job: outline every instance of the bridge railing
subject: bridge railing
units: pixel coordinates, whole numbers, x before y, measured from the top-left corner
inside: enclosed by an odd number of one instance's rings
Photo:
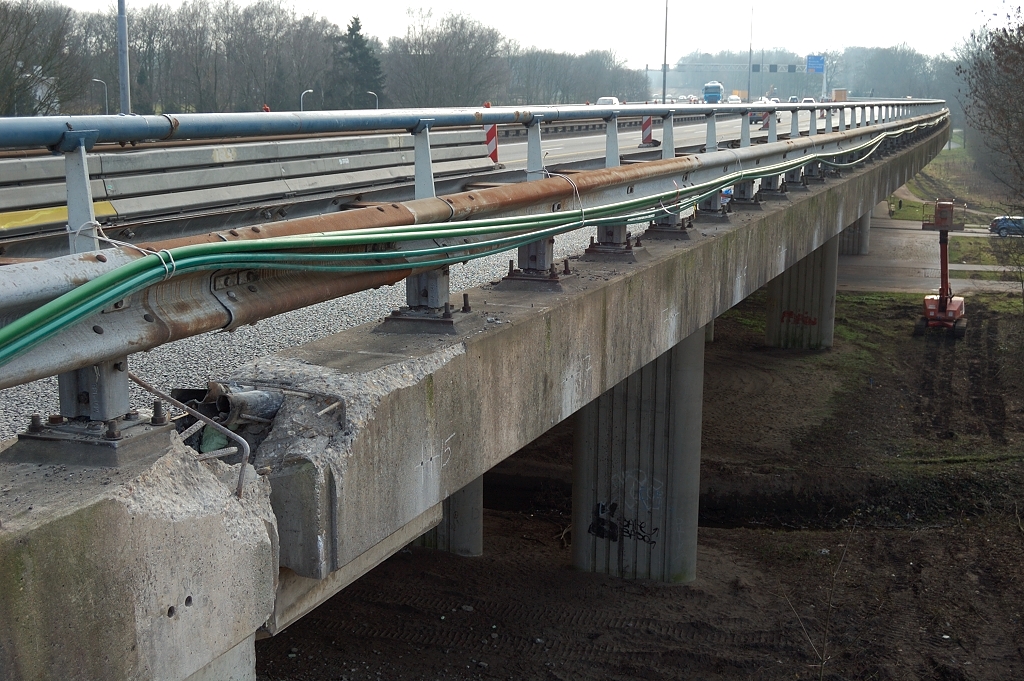
[[[0,140],[23,145],[30,138],[68,152],[69,213],[73,223],[83,226],[68,232],[74,254],[31,263],[0,266],[0,388],[125,358],[126,348],[141,351],[188,336],[251,324],[265,317],[427,272],[443,271],[446,303],[446,266],[510,249],[550,242],[556,234],[589,225],[598,228],[598,241],[613,246],[630,245],[626,224],[670,219],[689,207],[718,198],[720,189],[823,164],[845,168],[898,143],[930,134],[948,121],[941,101],[853,102],[827,105],[839,123],[830,132],[817,132],[817,111],[822,105],[781,105],[772,109],[812,112],[806,137],[794,124],[789,139],[781,139],[770,116],[769,143],[750,145],[750,118],[743,116],[739,147],[718,152],[714,121],[718,113],[753,109],[750,105],[699,108],[709,117],[706,154],[676,157],[671,139],[663,145],[664,160],[619,166],[616,133],[608,132],[605,170],[547,176],[543,166],[529,166],[526,174],[540,179],[509,186],[479,188],[439,198],[418,189],[416,199],[154,243],[124,244],[105,238],[93,218],[74,223],[74,200],[91,209],[91,197],[76,197],[74,174],[88,187],[86,145],[145,128],[150,135],[254,135],[254,119],[265,118],[264,134],[282,134],[285,124],[366,125],[362,114],[216,115],[217,122],[193,114],[181,120],[172,132],[158,129],[154,120],[166,117],[91,117],[37,121],[38,130],[21,121],[0,120]],[[427,133],[434,126],[424,120],[465,126],[469,113],[432,111],[430,119],[420,113],[385,113],[370,116],[378,126],[417,123],[412,133],[423,136],[415,151],[430,159]],[[515,117],[530,123],[550,116],[593,116],[595,108],[534,108],[526,111],[483,110],[471,116],[477,124]],[[659,112],[670,118],[682,108],[660,105],[609,109],[610,116]],[[5,126],[14,122],[23,136],[7,136]],[[539,269],[542,274],[551,263],[549,254]],[[845,115],[856,110],[851,129]]]

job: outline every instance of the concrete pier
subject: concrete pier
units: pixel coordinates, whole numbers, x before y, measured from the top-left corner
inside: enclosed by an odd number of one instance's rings
[[[839,255],[869,255],[871,220],[871,212],[869,211],[863,215],[840,234]]]
[[[695,578],[705,329],[700,329],[584,407],[575,416],[573,467],[573,563],[578,569],[634,579],[652,579],[668,582],[689,582]]]
[[[773,279],[768,283],[768,306],[766,324],[766,345],[773,347],[805,349],[822,349],[831,347],[833,343],[839,236],[837,235]]]
[[[447,498],[442,503],[442,520],[437,526],[422,536],[416,543],[422,546],[445,551],[461,556],[474,557],[483,555],[483,476],[479,476],[473,481]]]

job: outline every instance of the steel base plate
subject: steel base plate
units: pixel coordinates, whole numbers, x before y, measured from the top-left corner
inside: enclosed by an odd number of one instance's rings
[[[375,331],[383,333],[417,333],[455,335],[459,334],[459,321],[466,318],[468,314],[452,309],[451,317],[445,318],[441,312],[432,310],[426,311],[403,307],[393,312],[376,327]]]
[[[57,425],[44,425],[41,432],[24,432],[18,434],[18,441],[0,455],[0,461],[14,463],[60,464],[105,467],[114,467],[149,458],[157,458],[170,449],[170,432],[175,429],[172,423],[155,426],[144,420],[119,422],[121,439],[109,440],[104,438],[105,428],[103,422],[89,422],[76,420]]]
[[[644,247],[595,244],[588,247],[581,259],[582,261],[597,262],[643,262],[649,260],[651,256]]]

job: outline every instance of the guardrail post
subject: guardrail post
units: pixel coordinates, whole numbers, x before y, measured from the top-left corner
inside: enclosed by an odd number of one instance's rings
[[[519,269],[530,274],[549,272],[554,261],[553,256],[554,237],[547,237],[529,243],[518,248],[518,261]]]
[[[663,130],[662,153],[662,159],[671,159],[675,158],[674,125],[674,112],[670,111],[663,119],[662,132]]]
[[[761,191],[779,192],[782,175],[771,175],[761,178]],[[777,111],[769,111],[768,143],[774,143],[778,141],[777,116]]]
[[[527,181],[539,180],[544,178],[544,165],[542,152],[541,127],[542,120],[538,117],[533,120],[527,127]]]
[[[817,109],[812,107],[809,111],[809,136],[817,135]]]
[[[713,110],[710,114],[706,114],[706,142],[705,153],[718,152],[716,122],[716,114]],[[721,192],[715,192],[714,195],[701,201],[699,205],[699,210],[707,212],[718,212],[722,210],[721,196]]]
[[[620,165],[619,148],[617,130],[617,112],[606,118],[606,159],[605,168],[611,168]]]
[[[733,199],[745,202],[751,202],[755,200],[754,187],[754,180],[747,180],[736,183],[733,188]],[[744,112],[742,116],[740,146],[741,148],[750,146],[750,117],[749,112]]]
[[[839,123],[839,131],[843,132],[847,130],[846,119],[846,107],[840,107],[838,111]]]
[[[407,304],[410,308],[429,308],[436,310],[443,308],[449,301],[449,266],[444,267],[417,274],[406,278]]]
[[[435,310],[442,308],[449,302],[449,268],[447,266],[414,275],[406,278],[406,301],[410,308],[428,308]],[[433,119],[421,119],[418,125],[411,130],[414,138],[415,188],[415,199],[432,198],[436,196],[433,176],[429,135],[429,129],[433,123]]]
[[[93,200],[85,144],[78,144],[74,150],[64,152],[66,181],[69,243],[71,254],[99,250],[99,245],[93,205]]]
[[[790,133],[790,139],[797,139],[800,137],[799,120],[799,110],[793,110],[789,112],[791,116]]]
[[[431,155],[429,137],[429,128],[434,123],[433,119],[421,119],[418,125],[411,130],[414,137],[415,192],[415,199],[432,198],[436,196],[432,171]]]
[[[122,417],[130,411],[127,355],[115,360],[58,375],[59,412],[64,418],[75,419],[84,417],[92,421],[102,422]],[[98,232],[95,217],[86,150],[91,143],[85,134],[81,137],[66,137],[62,147],[64,151],[67,195],[69,246],[71,254],[99,250]]]
[[[830,104],[826,110],[826,122],[825,133],[831,133],[834,131],[833,118],[833,113],[834,109]]]

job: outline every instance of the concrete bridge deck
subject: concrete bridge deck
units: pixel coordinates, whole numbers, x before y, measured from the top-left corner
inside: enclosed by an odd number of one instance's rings
[[[285,391],[284,404],[259,448],[241,500],[231,495],[237,470],[218,462],[200,462],[177,442],[159,460],[106,469],[0,463],[0,667],[9,678],[251,678],[254,635],[275,633],[442,520],[445,500],[470,490],[484,472],[560,421],[576,415],[582,436],[593,427],[590,451],[578,451],[573,524],[591,524],[576,561],[578,567],[621,575],[684,581],[691,578],[695,553],[703,344],[706,328],[717,315],[772,281],[778,343],[828,347],[840,235],[939,153],[948,136],[947,126],[873,163],[751,208],[737,208],[729,219],[698,223],[687,239],[644,239],[627,259],[581,258],[555,286],[532,290],[506,282],[469,291],[473,312],[456,313],[455,335],[390,333],[368,325],[254,362],[226,379]],[[663,486],[645,524],[614,509],[615,475],[633,469],[662,475]]]

